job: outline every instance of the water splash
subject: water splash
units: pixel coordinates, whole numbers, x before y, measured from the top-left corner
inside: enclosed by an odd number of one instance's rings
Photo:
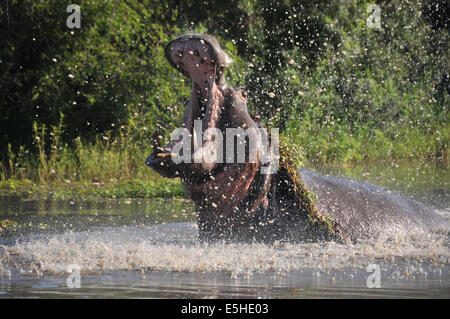
[[[134,227],[104,227],[85,232],[69,232],[57,235],[33,236],[10,245],[0,246],[0,276],[7,277],[14,273],[36,276],[44,274],[64,274],[68,264],[75,264],[80,266],[82,274],[91,274],[117,270],[124,270],[178,272],[224,272],[232,276],[252,275],[273,272],[281,275],[294,271],[313,271],[318,275],[332,271],[364,271],[369,264],[376,263],[389,268],[391,277],[404,277],[431,272],[447,273],[450,265],[450,248],[448,234],[413,234],[391,238],[383,236],[373,240],[365,240],[352,244],[340,244],[332,242],[294,244],[276,243],[272,245],[258,244],[206,244],[198,242],[196,223],[172,223],[163,225]],[[450,210],[439,211],[447,219],[450,215]]]

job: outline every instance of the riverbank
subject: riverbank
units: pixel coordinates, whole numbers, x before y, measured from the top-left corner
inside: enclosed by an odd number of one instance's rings
[[[148,171],[147,176],[128,176],[121,179],[111,179],[106,183],[102,178],[91,180],[71,180],[67,179],[43,180],[36,180],[13,178],[0,181],[0,196],[20,196],[39,199],[44,198],[60,199],[81,198],[185,198],[185,194],[179,179],[171,179],[163,178],[146,167]],[[363,180],[392,190],[399,191],[406,194],[419,195],[425,190],[431,187],[437,192],[445,192],[450,189],[450,172],[447,162],[437,161],[405,161],[383,161],[355,163],[337,163],[317,165],[305,164],[306,168],[312,169],[321,173]]]
[[[61,199],[78,198],[131,198],[180,198],[185,197],[184,191],[181,183],[177,180],[161,179],[157,181],[128,180],[111,183],[84,181],[71,181],[67,180],[62,182],[61,181],[44,183],[34,182],[27,179],[24,180],[11,179],[0,181],[0,196],[17,196],[40,199],[41,198]]]

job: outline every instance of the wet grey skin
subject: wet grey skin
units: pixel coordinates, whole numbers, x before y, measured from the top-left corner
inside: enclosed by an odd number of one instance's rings
[[[284,168],[271,175],[261,174],[260,163],[223,163],[219,161],[175,164],[172,160],[172,149],[181,139],[175,138],[165,148],[160,147],[159,134],[155,132],[153,143],[154,152],[147,158],[146,164],[163,176],[171,178],[180,178],[187,194],[194,203],[198,214],[199,235],[201,240],[208,241],[247,242],[255,241],[268,243],[278,241],[299,242],[325,240],[344,241],[378,237],[383,233],[389,236],[400,234],[404,235],[432,231],[448,231],[449,224],[431,209],[420,203],[365,182],[349,179],[324,176],[305,169],[298,170],[306,188],[314,194],[316,210],[321,214],[329,216],[340,232],[336,233],[310,222],[306,213],[299,209],[298,201],[295,197],[294,185]],[[168,43],[165,49],[165,55],[171,66],[190,79],[192,84],[191,97],[187,104],[181,125],[193,134],[194,120],[201,120],[203,133],[207,128],[217,128],[225,135],[225,128],[258,128],[262,126],[248,113],[246,94],[243,90],[229,87],[225,79],[225,69],[233,62],[213,36],[202,34],[191,34],[182,36]],[[193,157],[201,155],[214,141],[210,139],[197,146],[199,150]],[[246,146],[246,159],[249,154]]]

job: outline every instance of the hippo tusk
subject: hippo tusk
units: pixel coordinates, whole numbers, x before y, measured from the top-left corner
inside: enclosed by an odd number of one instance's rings
[[[178,157],[178,154],[174,153],[170,153],[168,152],[166,153],[158,153],[157,156],[159,158],[176,157]]]

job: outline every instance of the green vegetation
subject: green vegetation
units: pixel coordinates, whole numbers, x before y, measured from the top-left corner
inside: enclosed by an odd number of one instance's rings
[[[434,32],[422,17],[418,6],[394,1],[383,5],[383,31],[367,30],[364,17],[364,6],[341,6],[339,18],[330,23],[331,28],[343,37],[337,48],[329,48],[314,70],[292,80],[300,96],[294,100],[295,109],[299,110],[301,115],[292,117],[287,130],[305,150],[308,160],[320,163],[339,161],[344,163],[369,161],[413,159],[417,160],[438,159],[448,162],[450,135],[449,98],[448,75],[444,70],[449,70],[448,32]],[[439,90],[443,75],[446,80],[447,92]],[[351,20],[342,17],[355,15],[361,18]]]
[[[450,102],[449,53],[448,2],[439,0],[380,2],[382,30],[369,29],[366,24],[368,1],[306,1],[237,0],[230,4],[219,0],[203,1],[195,0],[158,2],[145,0],[80,1],[82,20],[80,29],[67,29],[66,22],[68,1],[50,0],[9,0],[0,4],[0,193],[40,196],[90,195],[112,197],[138,197],[185,196],[179,182],[163,179],[143,165],[145,159],[151,152],[150,139],[155,129],[168,139],[170,132],[179,124],[190,89],[189,82],[169,66],[163,55],[163,45],[178,35],[190,32],[207,32],[216,35],[235,61],[228,75],[230,84],[248,89],[250,111],[260,114],[267,126],[280,128],[285,139],[300,154],[304,165],[362,166],[370,162],[398,163],[407,161],[424,162],[435,160],[447,167],[449,162],[450,120],[448,109]]]

